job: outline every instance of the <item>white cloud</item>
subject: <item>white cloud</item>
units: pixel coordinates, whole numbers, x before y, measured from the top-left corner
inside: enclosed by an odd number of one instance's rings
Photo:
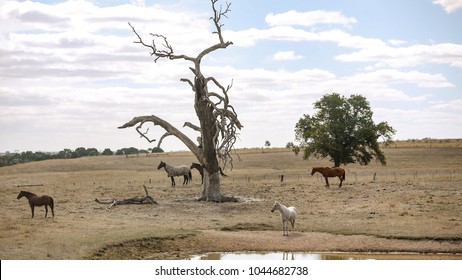
[[[266,23],[270,26],[284,26],[286,25],[293,26],[291,25],[309,27],[314,26],[320,24],[331,24],[348,25],[356,23],[358,21],[354,18],[349,18],[343,15],[342,13],[334,11],[327,11],[319,10],[304,12],[300,12],[293,10],[284,13],[274,14],[271,13],[267,15],[265,19]]]
[[[451,110],[455,112],[461,112],[462,110],[462,99],[454,99],[456,100],[452,100],[449,102],[439,102],[439,103],[432,106],[433,109],[442,110]],[[460,129],[462,130],[462,126]]]
[[[452,13],[461,8],[462,8],[462,0],[434,0],[433,3],[439,5],[441,5],[446,12],[448,13]]]
[[[374,108],[374,117],[378,120],[386,120],[391,126],[397,130],[396,139],[421,139],[426,137],[437,138],[459,138],[462,131],[460,125],[462,121],[461,115],[453,111],[448,111],[430,107],[421,107],[417,109],[379,108]]]
[[[381,39],[369,38],[353,35],[338,29],[333,29],[325,31],[307,31],[289,26],[277,26],[266,29],[259,29],[253,28],[240,31],[227,31],[223,34],[234,42],[236,46],[245,47],[253,47],[258,41],[263,40],[289,41],[294,42],[312,41],[315,42],[329,42],[337,44],[338,46],[359,49],[373,47],[387,46]]]
[[[143,7],[147,6],[145,4],[145,0],[132,0],[130,1],[134,4],[132,5]]]
[[[462,45],[447,43],[443,44],[427,45],[415,45],[407,47],[393,47],[385,46],[365,48],[355,52],[336,56],[336,59],[346,62],[378,62],[391,67],[402,67],[413,66],[430,63],[445,64],[462,69]]]
[[[369,72],[356,74],[348,78],[348,79],[357,83],[371,83],[392,84],[403,83],[414,84],[419,87],[430,88],[447,88],[454,87],[454,85],[447,81],[447,79],[441,74],[433,74],[425,73],[417,71],[411,71],[405,72],[394,69],[383,69],[372,72]]]
[[[273,54],[273,60],[279,61],[286,60],[298,60],[303,58],[303,56],[301,55],[296,55],[294,51],[280,51]]]
[[[388,41],[391,45],[396,46],[402,45],[406,43],[406,41],[402,40],[394,39],[390,39],[392,40],[388,40]]]
[[[3,135],[1,149],[7,146],[22,149],[37,149],[37,143],[55,145],[47,140],[51,135],[56,137],[56,143],[69,143],[69,149],[84,145],[104,148],[105,142],[91,144],[103,138],[112,143],[110,147],[138,146],[150,146],[130,130],[119,131],[115,128],[136,115],[156,114],[179,126],[186,120],[195,120],[192,93],[187,84],[179,82],[179,78],[191,78],[190,64],[182,61],[161,61],[154,63],[147,48],[132,43],[136,38],[126,23],[130,20],[147,42],[151,40],[149,31],[167,35],[176,52],[192,55],[216,42],[208,14],[148,5],[143,8],[144,1],[133,0],[134,5],[99,7],[90,1],[70,1],[49,5],[26,1],[6,1],[0,9],[0,74],[2,81],[0,88],[0,130],[9,132]],[[417,115],[429,118],[429,112],[434,112],[445,121],[450,115],[441,112],[449,108],[455,116],[461,101],[432,103],[428,100],[435,95],[431,89],[444,88],[451,92],[456,83],[449,82],[443,72],[418,69],[397,69],[429,63],[440,63],[462,68],[461,45],[453,44],[409,45],[406,41],[394,39],[390,40],[366,37],[343,29],[357,21],[338,12],[299,13],[294,11],[267,16],[268,28],[249,28],[241,31],[225,30],[224,37],[234,42],[231,52],[217,53],[206,59],[202,67],[204,75],[212,75],[224,84],[234,82],[229,94],[245,128],[241,136],[243,146],[258,146],[268,139],[277,147],[293,140],[293,125],[303,114],[312,112],[312,105],[321,95],[336,92],[343,94],[362,94],[375,104],[392,103],[410,107],[424,103],[433,105]],[[255,51],[263,52],[275,60],[295,60],[310,56],[311,41],[321,48],[328,44],[327,53],[334,49],[334,53],[351,52],[338,55],[335,68],[329,64],[300,66],[299,62],[293,64],[299,67],[275,70],[279,64],[267,59],[262,63],[249,57],[248,48],[262,42]],[[383,120],[397,121],[405,130],[409,127],[400,123],[404,118],[386,115],[395,112],[405,117],[410,110],[394,111],[384,108]],[[371,65],[363,66],[364,72],[349,68],[351,62],[370,62]],[[27,132],[31,137],[30,147],[17,146],[20,141]],[[238,66],[220,65],[221,59],[236,59]],[[165,143],[166,150],[183,148],[180,143],[171,144],[170,140]],[[277,131],[269,136],[265,131]],[[337,66],[347,69],[337,71]],[[332,56],[321,59],[332,60]],[[437,127],[437,121],[430,127]],[[277,51],[282,49],[295,51]]]
[[[25,35],[30,33],[39,35],[43,33],[56,34],[63,32],[71,34],[102,36],[109,33],[108,30],[119,33],[118,36],[122,35],[134,37],[127,23],[129,20],[135,26],[141,35],[149,41],[150,39],[148,34],[154,30],[159,34],[173,34],[168,38],[175,48],[177,42],[183,42],[179,46],[185,44],[194,48],[200,40],[196,37],[209,38],[210,30],[211,26],[206,16],[189,11],[165,9],[156,5],[147,7],[131,5],[123,5],[101,8],[88,1],[69,1],[50,5],[32,2],[7,1],[0,10],[0,32],[13,32],[22,31]],[[206,38],[204,45],[209,42]],[[130,43],[135,39],[131,39]]]

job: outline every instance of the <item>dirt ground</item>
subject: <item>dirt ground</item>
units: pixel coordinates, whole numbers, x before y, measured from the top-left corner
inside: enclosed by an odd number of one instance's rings
[[[0,214],[0,259],[186,259],[194,255],[210,252],[237,252],[250,251],[394,253],[440,253],[445,258],[462,259],[462,147],[438,147],[434,148],[385,148],[388,164],[384,167],[375,163],[368,166],[347,165],[346,181],[341,189],[337,187],[338,179],[330,178],[331,188],[326,188],[322,177],[309,175],[311,167],[329,165],[328,161],[312,160],[305,161],[285,149],[241,150],[234,160],[234,168],[225,170],[229,177],[222,177],[222,194],[239,197],[238,203],[212,203],[196,201],[201,191],[199,172],[193,169],[193,184],[182,186],[182,178],[176,178],[177,186],[172,188],[165,172],[156,169],[161,159],[172,165],[189,164],[195,159],[187,153],[177,153],[131,156],[106,156],[36,162],[0,168],[0,199],[2,207]],[[26,198],[15,199],[21,189],[40,194],[47,194],[55,198],[55,217],[44,218],[44,207],[37,209],[33,220]],[[283,237],[279,215],[270,211],[275,199],[288,206],[297,206],[299,214],[294,233]],[[160,204],[118,205],[108,210],[106,205],[96,203],[95,199],[121,199],[144,195],[143,184]]]

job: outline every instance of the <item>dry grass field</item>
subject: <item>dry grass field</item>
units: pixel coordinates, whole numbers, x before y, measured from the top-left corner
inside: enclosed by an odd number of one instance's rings
[[[234,168],[225,170],[229,177],[222,177],[222,193],[241,198],[239,203],[209,203],[196,200],[201,191],[199,172],[193,169],[193,184],[182,186],[182,178],[176,178],[177,186],[172,188],[165,172],[156,169],[161,159],[172,165],[189,164],[195,160],[188,152],[129,156],[106,156],[36,162],[0,168],[0,259],[182,259],[194,254],[216,251],[272,251],[305,252],[311,251],[444,253],[447,258],[462,258],[462,144],[458,141],[449,143],[397,145],[384,149],[388,163],[386,167],[373,162],[370,166],[347,165],[346,180],[342,188],[338,188],[338,178],[330,178],[331,188],[326,188],[322,177],[310,175],[311,166],[331,166],[328,161],[312,159],[305,161],[285,149],[243,149],[234,158]],[[21,189],[40,194],[47,194],[55,198],[55,217],[44,218],[44,207],[36,208],[34,220],[26,199],[15,199]],[[275,200],[299,210],[295,231],[288,236],[282,236],[279,214],[269,212]],[[158,205],[117,205],[108,210],[106,205],[96,203],[95,199],[121,199],[144,195],[143,184],[147,187],[150,195],[158,201]],[[284,182],[280,181],[280,175],[284,175]]]

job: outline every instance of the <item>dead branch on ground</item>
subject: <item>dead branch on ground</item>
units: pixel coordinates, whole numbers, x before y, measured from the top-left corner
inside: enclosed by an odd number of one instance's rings
[[[112,206],[116,205],[137,204],[149,203],[152,204],[158,204],[158,202],[148,194],[147,188],[144,184],[143,187],[145,191],[146,195],[147,196],[141,197],[141,196],[124,199],[115,199],[108,201],[102,201],[96,198],[95,199],[96,202],[102,204],[111,204],[107,208],[108,211]]]

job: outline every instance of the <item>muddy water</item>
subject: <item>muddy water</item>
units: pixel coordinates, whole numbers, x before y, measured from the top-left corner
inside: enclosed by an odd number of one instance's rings
[[[407,254],[399,253],[376,254],[374,253],[366,254],[344,253],[303,253],[301,252],[297,253],[275,252],[246,252],[234,253],[216,252],[214,253],[208,253],[203,255],[195,256],[191,259],[196,260],[462,260],[462,255],[458,254],[415,254],[411,253]]]

